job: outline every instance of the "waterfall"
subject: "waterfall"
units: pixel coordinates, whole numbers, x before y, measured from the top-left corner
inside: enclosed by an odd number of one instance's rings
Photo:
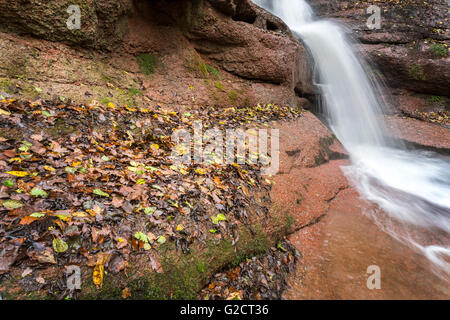
[[[356,54],[355,43],[347,39],[345,27],[332,21],[317,19],[309,5],[304,0],[254,0],[254,2],[281,18],[300,39],[314,58],[317,85],[330,128],[350,154],[351,165],[343,168],[344,172],[363,198],[377,204],[380,209],[369,213],[383,229],[399,240],[411,245],[430,259],[437,267],[438,273],[446,278],[450,275],[450,248],[448,240],[450,236],[450,163],[432,152],[414,151],[406,150],[403,146],[390,139],[382,116],[384,108],[382,93],[376,79],[368,69],[365,60]],[[437,244],[428,240],[430,234],[438,234],[445,240]],[[416,232],[423,229],[426,236]]]

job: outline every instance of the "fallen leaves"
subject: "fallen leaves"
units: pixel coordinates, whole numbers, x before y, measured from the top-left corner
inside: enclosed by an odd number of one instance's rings
[[[160,252],[168,242],[184,254],[190,253],[190,246],[209,239],[237,239],[232,228],[238,223],[248,225],[252,218],[251,205],[258,215],[264,210],[252,203],[253,190],[262,186],[268,189],[259,177],[259,167],[248,163],[228,165],[174,164],[170,158],[174,145],[170,138],[174,129],[191,127],[193,122],[200,119],[211,128],[217,125],[224,130],[229,125],[236,126],[254,121],[267,121],[288,114],[288,109],[268,107],[217,110],[201,107],[181,112],[159,108],[121,108],[117,106],[102,107],[76,106],[38,102],[31,104],[9,101],[0,105],[9,115],[4,117],[7,125],[21,133],[18,137],[0,140],[4,146],[0,154],[0,165],[4,179],[1,191],[0,228],[19,235],[21,252],[28,252],[20,259],[25,266],[28,258],[34,264],[53,264],[55,268],[73,262],[93,268],[93,282],[98,286],[102,285],[106,267],[112,273],[123,272],[136,255],[145,254],[153,271],[164,272],[158,259]],[[97,122],[98,114],[109,121]],[[13,249],[8,261],[15,261]]]

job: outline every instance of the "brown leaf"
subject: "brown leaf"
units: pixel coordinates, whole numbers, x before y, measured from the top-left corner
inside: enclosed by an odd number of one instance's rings
[[[110,261],[108,265],[108,270],[112,272],[113,273],[118,273],[123,270],[128,266],[128,262],[120,255],[115,255]]]
[[[116,208],[118,208],[122,206],[124,202],[123,198],[119,197],[113,197],[111,204]]]
[[[20,245],[19,244],[11,243],[4,243],[0,244],[0,254],[1,252],[0,261],[0,275],[9,271],[9,267],[14,263],[18,255],[18,251],[20,247]]]
[[[19,223],[21,225],[28,225],[37,220],[39,219],[34,217],[28,216],[26,216],[22,218]]]
[[[123,289],[122,293],[122,297],[123,299],[127,299],[127,298],[131,297],[131,292],[129,288],[127,287]]]
[[[57,263],[53,254],[53,250],[49,248],[47,248],[41,252],[35,253],[35,258],[41,263],[46,263],[55,264]]]

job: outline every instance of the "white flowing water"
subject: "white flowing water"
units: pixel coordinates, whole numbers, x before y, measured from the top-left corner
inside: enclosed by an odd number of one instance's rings
[[[362,197],[377,204],[388,215],[387,219],[380,219],[379,212],[371,213],[383,229],[398,239],[423,252],[438,268],[440,274],[447,278],[450,274],[450,247],[448,241],[450,233],[450,163],[430,152],[408,151],[401,145],[388,138],[388,133],[381,115],[385,109],[380,88],[375,78],[368,69],[364,60],[356,54],[354,44],[347,39],[344,27],[332,21],[316,19],[310,6],[304,0],[254,0],[254,2],[282,19],[307,47],[314,59],[317,84],[321,94],[322,104],[332,130],[350,154],[351,165],[343,169],[348,178],[356,187]],[[445,240],[437,244],[428,240],[430,234],[441,234]],[[425,230],[426,237],[409,231],[411,227],[416,230]]]

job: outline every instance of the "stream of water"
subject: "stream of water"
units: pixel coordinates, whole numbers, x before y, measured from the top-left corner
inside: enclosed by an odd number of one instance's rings
[[[367,66],[365,60],[356,53],[355,42],[347,38],[348,31],[344,26],[329,20],[317,19],[308,3],[302,0],[254,0],[254,2],[282,19],[305,45],[314,60],[316,85],[321,93],[321,103],[331,129],[349,153],[352,164],[342,169],[364,199],[376,203],[381,210],[368,212],[381,228],[398,240],[423,253],[432,263],[435,272],[448,281],[450,274],[450,248],[448,240],[450,233],[450,163],[433,153],[416,150],[407,150],[403,145],[388,138],[389,134],[380,115],[385,109],[381,87]],[[435,241],[435,234],[441,234],[440,241]]]

